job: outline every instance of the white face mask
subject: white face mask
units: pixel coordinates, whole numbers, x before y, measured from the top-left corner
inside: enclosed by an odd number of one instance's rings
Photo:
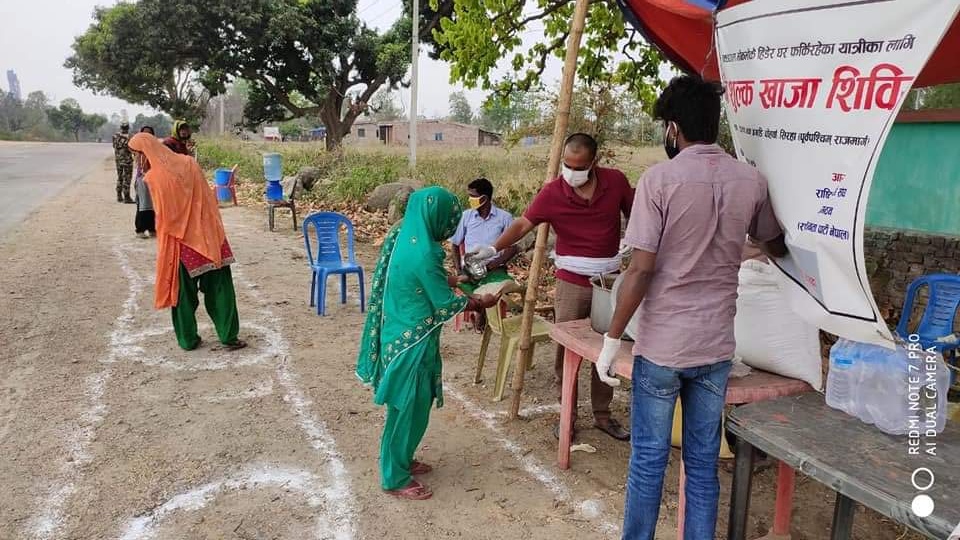
[[[590,169],[580,171],[576,171],[569,168],[564,164],[561,164],[563,178],[570,186],[576,188],[581,186],[588,182],[589,178]]]

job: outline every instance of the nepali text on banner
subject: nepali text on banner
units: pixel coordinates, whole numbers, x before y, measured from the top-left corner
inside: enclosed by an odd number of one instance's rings
[[[844,0],[769,0],[748,2],[718,13],[716,28],[717,53],[725,91],[725,105],[739,158],[756,166],[768,179],[773,205],[785,231],[790,254],[776,263],[790,292],[792,308],[811,323],[827,331],[854,340],[892,347],[892,337],[875,303],[866,274],[863,245],[864,218],[874,170],[889,129],[912,84],[958,12],[960,0],[891,0],[868,2]],[[923,194],[904,194],[922,201]]]

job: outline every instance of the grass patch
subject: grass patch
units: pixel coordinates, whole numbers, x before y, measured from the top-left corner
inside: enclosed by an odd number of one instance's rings
[[[466,199],[466,184],[480,176],[485,176],[495,184],[495,203],[516,215],[520,215],[544,182],[549,150],[546,146],[507,149],[496,147],[461,149],[423,148],[418,154],[417,170],[413,173],[408,166],[408,150],[404,148],[345,148],[340,154],[328,153],[321,143],[281,143],[245,142],[231,139],[201,139],[199,143],[200,164],[207,170],[237,165],[241,181],[240,196],[247,204],[262,201],[263,185],[262,153],[277,152],[283,156],[283,175],[294,175],[301,167],[312,166],[320,170],[318,186],[302,196],[304,202],[319,205],[326,203],[352,204],[363,203],[371,191],[381,184],[402,181],[423,185],[440,185]],[[621,147],[613,149],[602,165],[621,169],[634,184],[646,168],[664,158],[662,148],[633,148]]]

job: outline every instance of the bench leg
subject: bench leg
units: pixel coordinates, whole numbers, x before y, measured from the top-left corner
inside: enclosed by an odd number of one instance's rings
[[[777,493],[776,498],[774,520],[772,534],[774,538],[789,538],[792,514],[792,505],[795,486],[795,473],[793,469],[782,461],[779,461],[778,468]]]
[[[558,464],[560,469],[570,469],[570,450],[573,434],[573,420],[577,405],[575,399],[579,368],[582,362],[582,357],[569,349],[565,349],[564,357],[561,398],[559,440],[558,449]]]
[[[727,540],[746,540],[751,486],[753,470],[754,452],[753,446],[740,436],[736,442],[736,455],[731,494],[730,513]]]
[[[831,531],[831,540],[850,540],[852,537],[852,528],[854,517],[855,501],[838,492],[836,495],[835,509]]]

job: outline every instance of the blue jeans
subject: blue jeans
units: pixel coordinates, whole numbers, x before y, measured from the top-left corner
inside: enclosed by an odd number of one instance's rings
[[[731,368],[730,360],[696,368],[676,369],[659,366],[639,356],[634,360],[631,423],[631,440],[632,448],[627,485],[623,533],[623,540],[654,540],[662,496],[663,481],[671,446],[672,424],[677,396],[681,400],[683,415],[683,440],[682,455],[686,476],[686,495],[684,540],[713,540],[716,525],[719,493],[718,464],[722,420],[728,376]]]

